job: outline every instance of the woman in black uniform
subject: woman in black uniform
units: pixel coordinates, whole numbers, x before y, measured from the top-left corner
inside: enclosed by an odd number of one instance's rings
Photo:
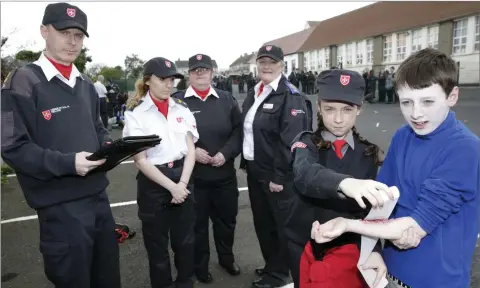
[[[260,48],[257,55],[257,64],[260,81],[254,88],[250,90],[243,104],[243,143],[241,168],[246,169],[249,194],[255,229],[265,263],[264,270],[257,270],[257,274],[261,274],[262,278],[253,283],[253,287],[281,287],[285,285],[289,275],[287,245],[284,235],[284,223],[293,195],[293,177],[290,152],[290,143],[299,132],[311,129],[312,121],[311,102],[289,82],[283,74],[284,66],[282,48],[272,45],[268,45]]]
[[[190,178],[195,162],[195,148],[194,143],[199,139],[194,116],[183,101],[170,97],[174,83],[175,78],[184,78],[177,71],[173,62],[167,59],[159,57],[150,60],[145,64],[143,78],[136,83],[136,95],[127,102],[127,110],[125,114],[125,127],[123,131],[123,136],[137,136],[154,134],[159,135],[162,140],[160,144],[136,155],[134,159],[139,171],[137,178],[137,192],[138,214],[142,224],[144,243],[148,255],[152,288],[173,287],[168,248],[169,234],[171,238],[170,244],[174,253],[177,276],[174,287],[181,288],[189,288],[193,287],[192,277],[194,273],[194,232],[195,216],[193,192],[193,186],[190,182]]]
[[[369,210],[360,207],[352,192],[341,194],[339,190],[350,190],[354,189],[368,191],[362,195],[375,205],[381,198],[375,190],[375,186],[363,190],[362,186],[374,184],[384,191],[389,188],[380,183],[359,182],[355,179],[375,179],[378,168],[382,162],[381,151],[378,146],[360,137],[354,126],[357,115],[359,115],[365,88],[365,82],[361,75],[352,71],[335,69],[323,71],[317,79],[319,112],[318,117],[318,129],[314,132],[306,131],[299,134],[294,141],[292,147],[293,169],[295,177],[294,184],[296,195],[294,199],[286,225],[286,233],[288,241],[290,267],[295,286],[299,288],[300,259],[305,246],[310,239],[312,223],[317,220],[321,223],[345,214],[352,218],[363,218],[368,214]],[[320,248],[324,253],[333,247],[349,244],[360,244],[360,235],[346,235],[342,239],[321,247],[314,247],[317,252]],[[350,262],[335,266],[340,270],[353,265],[353,271],[357,271],[356,263]],[[350,283],[361,280],[355,275],[351,275]],[[357,185],[350,185],[349,181],[356,181]],[[345,188],[344,182],[350,187]]]
[[[214,280],[209,270],[210,255],[209,232],[209,219],[211,219],[214,239],[219,264],[230,274],[235,276],[240,274],[240,268],[235,262],[233,250],[238,204],[239,193],[234,163],[241,150],[241,134],[242,130],[241,113],[236,100],[229,92],[213,88],[211,84],[213,69],[213,63],[210,57],[204,54],[198,54],[189,58],[189,77],[191,85],[185,90],[176,92],[172,96],[187,103],[197,122],[197,127],[202,139],[196,143],[196,158],[197,162],[192,176],[195,184],[196,212],[195,239],[195,272],[197,280],[203,283],[209,283]]]

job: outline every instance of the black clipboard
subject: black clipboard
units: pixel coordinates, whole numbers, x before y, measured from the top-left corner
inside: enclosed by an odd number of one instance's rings
[[[101,148],[91,155],[87,157],[87,160],[93,161],[97,160],[106,159],[105,163],[92,170],[92,172],[96,172],[100,171],[105,172],[111,170],[127,159],[141,152],[160,144],[162,139],[157,135],[148,135],[144,136],[132,136],[119,139]]]

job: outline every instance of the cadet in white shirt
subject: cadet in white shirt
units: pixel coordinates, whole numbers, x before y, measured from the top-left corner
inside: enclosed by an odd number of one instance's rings
[[[137,194],[138,214],[142,224],[144,243],[149,259],[151,287],[169,287],[173,286],[168,248],[169,234],[171,238],[171,246],[174,253],[177,275],[175,287],[180,288],[188,288],[193,287],[192,277],[194,273],[194,233],[195,215],[193,194],[193,185],[190,178],[195,162],[195,148],[194,144],[199,138],[196,126],[195,118],[183,101],[170,97],[174,84],[174,78],[182,79],[183,75],[177,72],[176,67],[172,61],[160,57],[149,60],[144,66],[143,79],[136,82],[136,95],[127,102],[127,110],[125,114],[125,126],[123,132],[123,137],[157,134],[162,140],[160,144],[136,155],[133,159],[140,170],[137,177]]]

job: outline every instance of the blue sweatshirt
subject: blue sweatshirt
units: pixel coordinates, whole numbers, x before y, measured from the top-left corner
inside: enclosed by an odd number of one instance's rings
[[[460,122],[456,120],[455,113],[451,111],[445,121],[434,131],[428,135],[419,136],[407,125],[400,128],[393,137],[387,156],[376,180],[399,188],[400,196],[398,203],[390,218],[411,217],[428,233],[417,248],[405,250],[397,249],[390,241],[385,242],[384,257],[388,272],[412,288],[465,288],[469,287],[471,268],[479,227],[479,207],[480,167],[479,138]]]

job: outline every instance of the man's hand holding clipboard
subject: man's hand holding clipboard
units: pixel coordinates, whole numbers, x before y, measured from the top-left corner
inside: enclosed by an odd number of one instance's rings
[[[156,146],[163,140],[157,135],[147,135],[145,136],[132,136],[119,139],[99,149],[99,150],[87,157],[87,160],[94,161],[105,159],[105,162],[101,165],[91,171],[101,171],[105,172],[111,170],[127,159],[143,151]]]

